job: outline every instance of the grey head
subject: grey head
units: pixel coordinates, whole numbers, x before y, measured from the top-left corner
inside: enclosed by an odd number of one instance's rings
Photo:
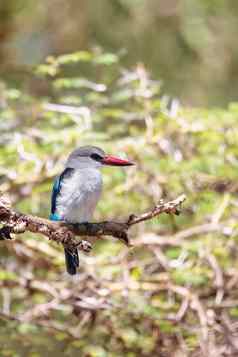
[[[101,149],[97,147],[93,146],[83,146],[74,150],[69,156],[66,163],[65,167],[70,168],[78,169],[87,168],[95,168],[100,169],[103,165],[118,166],[130,166],[134,164],[127,160],[121,159],[114,156],[108,155]]]

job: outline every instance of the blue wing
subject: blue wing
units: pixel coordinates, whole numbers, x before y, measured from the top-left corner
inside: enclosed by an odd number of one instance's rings
[[[61,217],[56,213],[57,203],[57,198],[61,191],[61,188],[63,180],[68,177],[72,175],[74,171],[74,169],[70,168],[66,168],[62,173],[61,175],[56,178],[53,186],[51,198],[51,209],[50,220],[56,221],[60,221]],[[67,272],[71,275],[75,275],[77,271],[77,267],[79,266],[79,260],[77,248],[72,249],[70,250],[66,248],[64,248],[65,256],[65,261]]]
[[[51,210],[50,219],[56,221],[62,220],[56,212],[56,210],[57,198],[60,193],[63,180],[64,179],[67,177],[71,176],[74,170],[75,169],[70,168],[66,168],[62,173],[62,174],[55,179],[52,191],[51,200]]]
[[[52,191],[51,200],[51,210],[50,219],[53,220],[59,220],[59,217],[56,216],[59,216],[55,213],[56,209],[56,201],[57,197],[60,192],[60,176],[55,179]]]

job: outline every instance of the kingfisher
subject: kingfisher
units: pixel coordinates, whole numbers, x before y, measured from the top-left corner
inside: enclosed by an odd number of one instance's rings
[[[102,189],[102,180],[101,169],[104,165],[117,166],[130,166],[134,164],[133,162],[106,154],[102,149],[94,146],[84,146],[76,149],[70,154],[66,162],[63,172],[55,179],[52,191],[51,200],[51,209],[50,220],[57,221],[63,221],[72,224],[89,222],[96,207],[97,203],[100,198]],[[72,249],[64,248],[66,269],[70,275],[75,275],[79,264],[79,260],[77,248]]]

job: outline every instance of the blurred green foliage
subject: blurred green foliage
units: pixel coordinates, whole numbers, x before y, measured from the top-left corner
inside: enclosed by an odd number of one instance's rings
[[[29,67],[41,63],[47,56],[69,53],[74,51],[101,47],[112,53],[118,53],[122,58],[122,63],[127,68],[141,62],[152,72],[154,77],[159,78],[164,81],[164,90],[171,95],[178,97],[185,103],[196,105],[209,105],[224,106],[231,101],[237,101],[238,84],[238,53],[236,43],[238,7],[236,0],[115,0],[102,0],[98,1],[90,0],[43,0],[39,2],[32,0],[9,0],[0,2],[0,74],[22,88],[28,86],[36,92],[46,90],[31,81]],[[115,56],[111,56],[99,61],[115,61]],[[74,72],[75,77],[80,69],[76,66]],[[62,57],[61,61],[67,60],[67,55]],[[86,53],[82,52],[80,56],[84,57]],[[83,72],[87,77],[87,72],[83,68]]]
[[[237,308],[228,303],[238,299],[235,281],[238,267],[237,234],[237,189],[238,169],[237,128],[238,104],[232,102],[227,109],[192,108],[181,105],[178,100],[162,95],[160,82],[152,78],[141,63],[132,70],[120,67],[120,56],[97,51],[82,51],[57,57],[51,56],[35,70],[35,78],[47,88],[47,95],[38,95],[2,82],[0,96],[0,190],[9,194],[15,207],[23,212],[47,217],[49,212],[51,186],[54,178],[60,171],[69,152],[78,145],[95,144],[109,152],[128,156],[138,164],[126,170],[105,169],[104,174],[104,192],[95,214],[95,219],[122,219],[132,213],[142,212],[163,199],[168,200],[186,192],[187,200],[180,216],[175,218],[165,214],[151,221],[134,228],[130,238],[135,247],[129,250],[119,242],[104,240],[97,242],[90,256],[82,256],[79,276],[73,280],[65,275],[62,248],[40,236],[25,234],[13,242],[1,242],[0,281],[1,290],[0,299],[1,312],[15,316],[17,321],[0,320],[1,356],[45,356],[49,355],[92,356],[170,356],[180,350],[182,339],[188,351],[196,353],[204,326],[201,322],[201,315],[195,296],[199,297],[205,313],[210,310],[219,317],[223,309],[231,319],[237,318]],[[205,324],[217,347],[223,343],[222,329],[216,329],[216,322]],[[191,303],[180,320],[175,320],[185,299],[191,299]],[[221,274],[223,286],[219,285],[217,274]],[[223,292],[221,302],[219,296],[220,288]],[[78,69],[75,77],[74,65]]]

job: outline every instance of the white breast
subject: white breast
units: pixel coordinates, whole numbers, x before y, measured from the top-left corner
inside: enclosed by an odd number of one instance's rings
[[[102,186],[102,179],[100,171],[97,169],[88,169],[84,169],[76,170],[70,178],[66,178],[62,183],[61,192],[57,200],[56,206],[57,208],[56,210],[60,217],[65,220],[73,223],[88,222],[92,217],[95,208],[100,197]]]

